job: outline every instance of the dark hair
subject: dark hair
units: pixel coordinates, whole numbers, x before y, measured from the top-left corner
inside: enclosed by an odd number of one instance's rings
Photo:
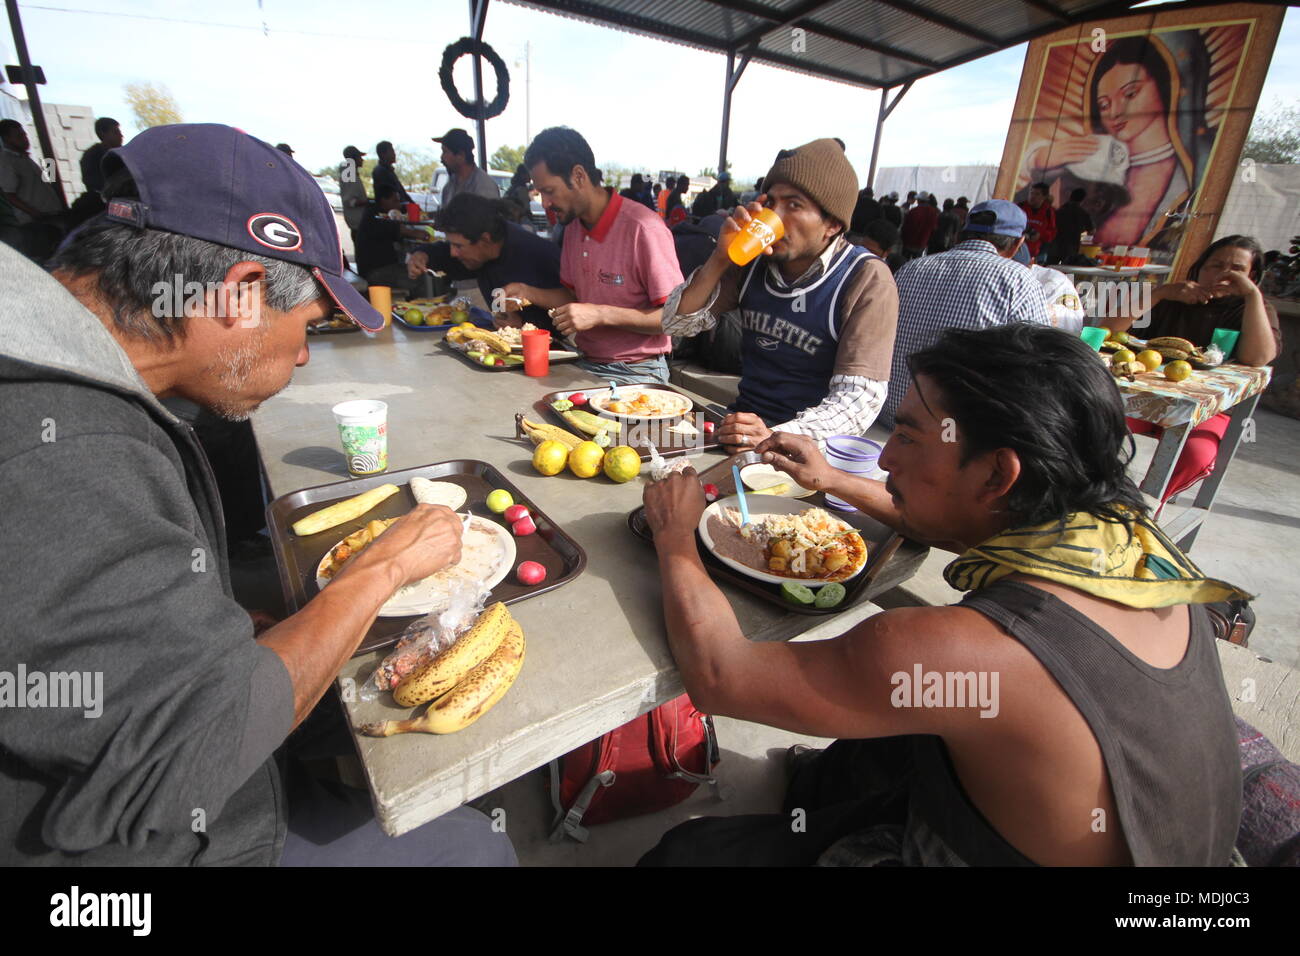
[[[391,141],[381,141],[375,146],[376,153],[386,150],[392,150],[393,148]]]
[[[644,186],[644,177],[639,173],[634,173],[631,178],[630,184],[630,188],[636,188]]]
[[[1169,71],[1154,42],[1148,36],[1142,35],[1111,40],[1105,52],[1094,67],[1089,93],[1092,129],[1096,133],[1105,133],[1105,128],[1101,122],[1098,104],[1098,87],[1102,77],[1117,65],[1140,65],[1148,72],[1157,86],[1162,101],[1167,111],[1171,106],[1171,81]]]
[[[840,146],[841,150],[846,152],[846,144],[841,138],[837,137],[833,137],[834,141]]]
[[[531,179],[527,168],[520,162],[512,176],[511,183],[512,187],[527,185]]]
[[[462,193],[453,197],[450,202],[435,215],[435,227],[442,232],[458,234],[475,243],[485,234],[494,242],[503,240],[506,232],[507,213],[503,202],[474,194]]]
[[[977,239],[989,242],[1000,252],[1005,252],[1014,247],[1021,237],[1016,237],[963,229],[958,236],[958,241]],[[997,213],[992,210],[985,209],[978,212],[968,214],[966,221],[967,225],[992,226],[997,220]]]
[[[0,120],[0,137],[6,136],[15,129],[23,129],[22,124],[12,119],[6,118]]]
[[[1038,190],[1044,194],[1048,194],[1050,190],[1049,185],[1045,182],[1041,181],[1032,184],[1030,188]]]
[[[862,229],[862,235],[873,240],[883,249],[887,251],[891,249],[897,244],[899,237],[899,229],[892,224],[889,220],[881,218],[870,222]]]
[[[1069,201],[1077,203],[1082,202],[1088,194],[1084,188],[1076,188],[1070,192]]]
[[[1146,502],[1125,469],[1135,453],[1135,443],[1127,427],[1123,399],[1109,371],[1098,360],[1096,353],[1077,336],[1045,326],[1016,323],[982,330],[948,329],[936,344],[907,358],[912,379],[924,375],[938,387],[943,408],[955,421],[959,430],[963,465],[977,455],[1001,448],[1011,448],[1019,457],[1022,472],[1008,495],[1008,508],[1016,525],[1034,525],[1063,520],[1071,513],[1086,512],[1129,526],[1134,514],[1146,515]]]
[[[389,185],[381,185],[375,188],[375,201],[392,196],[398,195],[398,191],[396,187]]]
[[[968,198],[964,196],[960,196],[957,200],[956,205],[961,206],[966,206],[969,202]]]
[[[593,153],[587,141],[576,131],[567,127],[550,127],[538,134],[526,150],[524,163],[530,170],[542,162],[552,174],[561,177],[567,186],[572,186],[571,175],[574,167],[581,166],[594,185],[601,184],[601,172],[596,166]]]
[[[944,211],[948,211],[954,208],[954,200],[950,198],[946,198],[943,202],[943,207]]]
[[[110,117],[100,117],[95,121],[93,129],[97,137],[101,138],[114,127],[121,125],[116,120]]]
[[[1230,235],[1218,239],[1205,249],[1189,269],[1188,278],[1193,281],[1197,280],[1202,267],[1215,252],[1225,247],[1244,249],[1251,253],[1251,265],[1249,275],[1250,280],[1257,284],[1261,281],[1264,269],[1264,256],[1261,245],[1253,238],[1243,235]]]

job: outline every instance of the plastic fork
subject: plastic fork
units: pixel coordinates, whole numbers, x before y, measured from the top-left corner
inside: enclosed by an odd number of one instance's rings
[[[739,468],[737,465],[733,464],[732,469],[737,499],[742,517],[742,530],[751,525],[751,521]]]

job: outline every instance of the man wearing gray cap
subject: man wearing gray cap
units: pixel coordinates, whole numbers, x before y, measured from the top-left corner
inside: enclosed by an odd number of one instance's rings
[[[948,328],[980,329],[1019,322],[1050,325],[1041,289],[1028,271],[1012,260],[1024,241],[1027,224],[1025,213],[1011,201],[994,199],[979,203],[971,209],[957,242],[949,251],[907,262],[896,275],[899,304],[898,323],[887,397],[878,420],[892,429],[896,412],[911,382],[906,360],[912,353],[931,347]]]
[[[440,208],[446,208],[454,196],[463,193],[471,193],[491,199],[500,199],[499,187],[489,174],[475,164],[473,140],[465,129],[452,128],[442,137],[434,137],[433,141],[442,144],[441,161],[448,171],[449,177],[442,191]]]

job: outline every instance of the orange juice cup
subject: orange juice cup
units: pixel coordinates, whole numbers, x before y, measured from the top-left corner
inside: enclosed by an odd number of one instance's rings
[[[550,332],[546,330],[526,330],[521,333],[525,375],[536,377],[542,377],[548,374],[549,370]]]
[[[371,285],[368,290],[370,304],[382,315],[385,328],[391,324],[392,314],[392,287]]]
[[[727,250],[729,258],[738,266],[742,266],[750,262],[769,246],[784,237],[784,227],[780,218],[773,210],[765,208],[747,224],[744,230],[734,236]]]

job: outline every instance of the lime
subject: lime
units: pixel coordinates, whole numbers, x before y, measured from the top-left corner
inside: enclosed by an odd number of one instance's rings
[[[1112,360],[1115,363],[1126,363],[1136,361],[1136,357],[1132,351],[1126,348],[1121,348],[1113,353]]]
[[[822,609],[835,607],[842,602],[846,594],[846,589],[842,584],[835,582],[824,585],[817,594],[814,603],[816,607]]]
[[[1166,379],[1173,382],[1180,382],[1188,378],[1192,373],[1192,367],[1188,362],[1181,360],[1178,360],[1167,363],[1164,370]]]
[[[814,604],[815,597],[811,589],[804,585],[795,582],[787,581],[782,584],[781,588],[782,596],[789,602],[797,605],[808,606]]]
[[[514,500],[510,492],[504,489],[498,489],[491,492],[486,499],[486,504],[489,510],[498,514],[505,512],[510,506],[514,504]]]

